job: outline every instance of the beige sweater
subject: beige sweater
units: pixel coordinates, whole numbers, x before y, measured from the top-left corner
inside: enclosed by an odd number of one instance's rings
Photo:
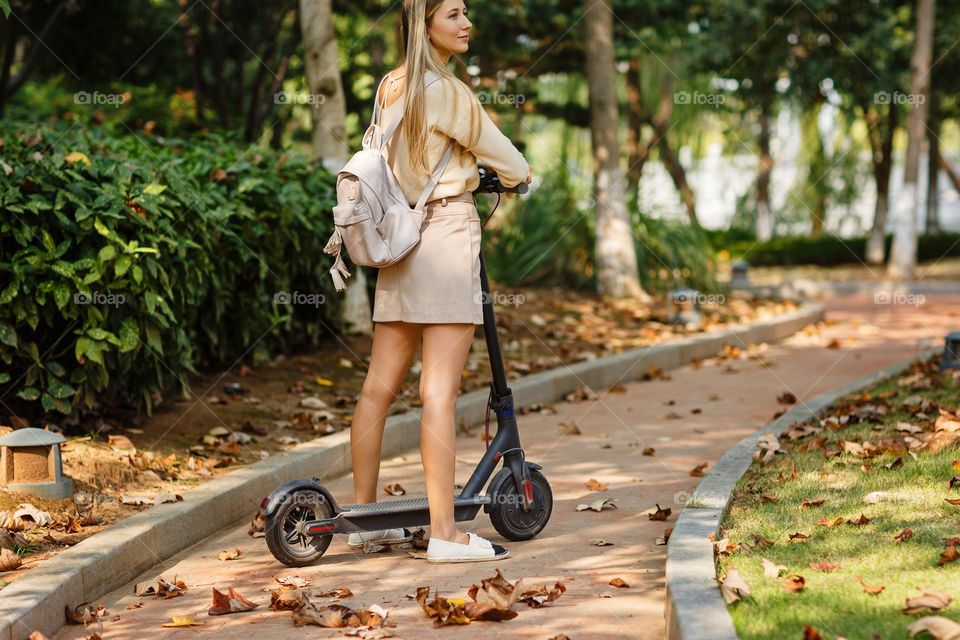
[[[427,164],[431,169],[437,165],[452,137],[456,142],[450,162],[428,200],[457,195],[474,189],[479,185],[478,165],[489,167],[498,173],[502,184],[507,187],[515,186],[526,179],[530,167],[524,157],[492,121],[471,89],[459,80],[440,79],[426,88],[426,114],[428,135]],[[386,147],[385,155],[397,178],[410,206],[414,206],[427,183],[428,176],[413,174],[409,164],[405,139],[400,126]],[[391,93],[389,80],[383,85],[387,97],[386,107],[382,110],[380,122],[384,129],[401,113],[404,82],[395,83],[398,90]],[[475,145],[467,147],[472,138],[471,123],[471,110],[479,122],[480,132]],[[405,75],[393,73],[396,80]]]

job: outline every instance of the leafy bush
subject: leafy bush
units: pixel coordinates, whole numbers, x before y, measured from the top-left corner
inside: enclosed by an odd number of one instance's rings
[[[866,261],[866,237],[841,238],[831,235],[826,235],[816,238],[801,236],[787,236],[777,237],[765,242],[756,242],[751,233],[742,237],[739,233],[711,231],[707,233],[711,243],[716,250],[727,250],[734,261],[744,256],[751,265],[758,266],[812,265],[823,266],[833,266],[849,264],[859,264]],[[918,261],[935,261],[947,256],[960,256],[960,233],[942,233],[918,237]],[[886,238],[886,255],[889,255],[892,238],[889,234]]]
[[[185,374],[199,367],[231,365],[243,357],[260,358],[276,349],[314,343],[339,314],[327,272],[331,261],[321,250],[332,230],[333,176],[299,157],[256,148],[245,149],[229,138],[211,135],[184,141],[117,134],[106,128],[61,125],[53,128],[15,127],[7,122],[0,133],[0,329],[0,400],[26,414],[91,407],[99,400],[134,404],[147,410],[173,385],[187,390]],[[296,291],[326,296],[318,306],[276,304],[275,293]]]
[[[564,157],[545,173],[542,183],[530,196],[522,199],[511,212],[503,226],[490,242],[490,248],[485,255],[492,279],[507,285],[558,285],[579,289],[595,289],[595,213],[586,188],[571,177]],[[652,219],[634,210],[631,215],[641,282],[647,292],[659,292],[690,285],[702,291],[715,290],[713,250],[703,232],[684,223]]]

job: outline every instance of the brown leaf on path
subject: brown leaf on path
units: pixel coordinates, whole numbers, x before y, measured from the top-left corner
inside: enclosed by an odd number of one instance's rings
[[[563,583],[555,582],[553,589],[548,589],[545,584],[524,588],[518,597],[516,602],[524,602],[529,606],[533,608],[538,608],[559,598],[561,594],[566,591],[566,587]]]
[[[242,553],[239,548],[236,548],[232,550],[225,550],[221,551],[218,555],[218,559],[221,561],[225,561],[234,560],[240,557]]]
[[[585,484],[586,488],[591,491],[601,492],[607,490],[608,485],[598,481],[598,480],[591,478]]]
[[[825,501],[825,497],[817,497],[815,498],[804,498],[801,503],[800,506],[801,509],[806,509],[812,507],[818,507],[823,505]]]
[[[780,588],[792,593],[795,593],[805,588],[805,579],[801,576],[797,574],[791,574],[786,577],[786,581],[780,584]]]
[[[777,564],[765,558],[761,558],[761,564],[763,567],[765,577],[778,577],[783,572],[787,570],[786,566]]]
[[[739,546],[737,543],[730,542],[729,538],[724,538],[718,541],[714,541],[715,551],[717,555],[729,555],[738,550]]]
[[[752,548],[768,548],[774,546],[774,541],[755,534],[751,534],[750,538],[751,537],[754,543]]]
[[[65,613],[68,622],[76,624],[89,624],[95,622],[101,617],[105,617],[108,613],[102,602],[95,606],[85,602],[73,608],[65,605]]]
[[[332,597],[340,599],[345,599],[353,596],[353,592],[347,587],[340,587],[330,590],[315,592],[311,594],[314,597]]]
[[[614,546],[614,543],[613,543],[601,538],[590,539],[589,544],[593,546]]]
[[[925,632],[931,636],[934,640],[956,640],[960,639],[960,624],[952,620],[942,616],[925,616],[920,618],[907,627],[910,638],[920,633]]]
[[[247,599],[238,593],[231,587],[226,594],[212,587],[212,597],[213,601],[212,605],[208,610],[208,615],[221,615],[240,612],[247,612],[255,609],[259,606]]]
[[[649,519],[653,521],[666,521],[672,513],[672,509],[668,508],[664,509],[660,507],[661,506],[656,502],[656,510],[653,514],[648,514]]]
[[[490,603],[500,609],[508,609],[520,593],[515,589],[521,582],[512,583],[503,576],[498,567],[494,577],[481,580],[481,585],[472,584],[467,593],[470,598],[479,603],[484,604]]]
[[[705,462],[696,466],[690,470],[689,475],[692,477],[704,477],[704,471],[709,464]]]
[[[289,610],[295,610],[302,606],[304,599],[303,593],[294,587],[282,587],[278,590],[271,590],[271,600],[270,609],[274,611]]]
[[[808,539],[811,537],[808,535],[800,532],[796,532],[788,535],[790,541],[798,540],[803,541]]]
[[[172,621],[161,625],[163,627],[187,627],[203,625],[206,622],[196,620],[194,614],[189,614],[187,615],[178,615],[172,616]]]
[[[299,588],[307,586],[312,583],[309,579],[303,578],[295,575],[293,576],[275,576],[275,581],[284,587]],[[269,591],[271,590],[268,586],[264,591]]]
[[[864,514],[861,514],[859,518],[855,519],[848,519],[846,523],[857,526],[861,526],[870,523],[871,519],[866,517]]]
[[[750,595],[750,590],[749,586],[742,578],[736,569],[728,569],[726,575],[720,582],[720,588],[722,597],[727,605],[733,604],[742,598]]]
[[[809,563],[810,568],[817,571],[826,572],[831,572],[835,571],[842,566],[839,564],[833,563],[826,561],[822,561],[817,563]]]
[[[609,581],[609,584],[618,588],[629,588],[629,584],[627,584],[621,577],[616,577]]]
[[[905,527],[895,538],[895,542],[899,544],[912,537],[913,533],[911,529]]]
[[[400,484],[396,483],[395,484],[387,485],[384,489],[387,494],[395,496],[405,495],[406,491]]]
[[[578,426],[575,424],[569,424],[564,422],[560,422],[559,425],[562,432],[566,435],[581,435],[582,433]]]
[[[777,400],[780,404],[791,405],[797,403],[797,397],[792,392],[786,391],[778,395]]]
[[[258,510],[248,528],[247,535],[253,537],[264,537],[265,533],[264,528],[266,519]]]
[[[655,448],[653,447],[647,447],[642,450],[642,455],[647,456],[653,456],[655,453]]]
[[[672,533],[673,529],[672,527],[665,529],[663,536],[656,538],[655,544],[659,546],[663,546],[667,545],[670,537]]]
[[[885,589],[885,585],[870,585],[864,582],[861,576],[856,576],[855,579],[865,592],[871,595],[878,595]]]
[[[172,582],[169,582],[161,576],[152,581],[148,581],[135,584],[134,589],[134,595],[138,597],[144,597],[153,596],[166,599],[181,596],[187,587],[184,581],[179,579],[175,576]]]
[[[942,591],[934,590],[928,590],[920,588],[922,595],[906,599],[905,606],[901,611],[904,615],[909,615],[922,612],[926,610],[938,610],[947,607],[953,600],[952,596]]]
[[[589,504],[580,504],[576,507],[576,511],[583,511],[588,509],[596,511],[602,511],[604,508],[609,507],[615,509],[618,507],[614,503],[616,499],[614,498],[602,498],[592,502]]]

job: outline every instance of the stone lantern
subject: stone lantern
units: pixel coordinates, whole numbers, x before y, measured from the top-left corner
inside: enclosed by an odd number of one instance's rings
[[[672,292],[670,296],[671,306],[670,322],[674,324],[692,325],[697,327],[702,323],[704,318],[700,306],[700,299],[701,295],[697,290],[691,289],[680,289]]]
[[[0,438],[0,487],[55,499],[71,498],[73,493],[72,481],[63,475],[60,445],[67,440],[58,433],[36,428],[22,428],[10,432]]]
[[[748,262],[741,260],[736,262],[732,266],[732,276],[730,284],[731,288],[738,289],[746,288],[750,286],[749,270],[750,266]]]
[[[946,335],[944,354],[940,367],[941,371],[960,369],[960,331],[956,331]]]

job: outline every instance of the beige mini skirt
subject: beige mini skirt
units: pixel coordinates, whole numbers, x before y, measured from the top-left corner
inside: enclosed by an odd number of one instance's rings
[[[481,221],[475,203],[470,201],[429,202],[425,207],[420,241],[409,254],[396,264],[379,269],[375,292],[373,322],[403,321],[410,323],[462,323],[483,324],[480,271]]]

